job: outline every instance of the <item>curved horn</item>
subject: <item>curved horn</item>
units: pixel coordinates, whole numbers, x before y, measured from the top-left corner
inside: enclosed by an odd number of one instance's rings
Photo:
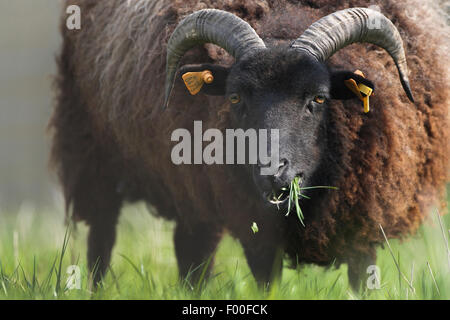
[[[355,42],[362,42],[371,43],[381,47],[387,51],[393,59],[397,67],[402,85],[409,99],[414,102],[407,74],[407,66],[405,54],[401,37],[397,29],[391,21],[379,12],[365,8],[352,8],[335,12],[322,18],[313,24],[296,40],[290,45],[293,48],[306,51],[312,55],[320,61],[326,60],[339,50]]]
[[[228,12],[214,9],[205,9],[193,13],[182,20],[178,25],[172,34],[168,42],[167,49],[166,72],[165,95],[164,107],[167,106],[170,95],[172,89],[177,68],[180,60],[187,51],[196,45],[206,43],[212,43],[221,47],[237,59],[241,58],[249,52],[255,49],[266,47],[263,41],[249,24],[240,18]]]

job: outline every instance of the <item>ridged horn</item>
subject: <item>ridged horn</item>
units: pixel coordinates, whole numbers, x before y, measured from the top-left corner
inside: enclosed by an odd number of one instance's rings
[[[408,72],[405,54],[401,37],[397,29],[391,21],[378,11],[365,8],[352,8],[335,12],[322,18],[313,24],[296,40],[291,45],[292,48],[308,52],[320,61],[326,60],[339,50],[355,42],[369,43],[374,44],[386,50],[393,59],[397,67],[403,88],[410,100],[414,102],[408,78]]]
[[[167,47],[166,70],[165,97],[164,107],[167,107],[172,89],[177,68],[181,58],[187,51],[198,44],[211,43],[221,47],[238,60],[244,56],[250,51],[266,47],[262,40],[248,23],[233,14],[225,11],[213,9],[205,9],[193,13],[184,18],[177,26],[169,39]]]

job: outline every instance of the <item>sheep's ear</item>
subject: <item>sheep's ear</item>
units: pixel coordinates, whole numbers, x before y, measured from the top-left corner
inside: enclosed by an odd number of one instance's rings
[[[332,99],[336,99],[343,100],[354,98],[358,98],[362,99],[366,94],[369,90],[369,96],[371,95],[374,89],[374,85],[372,81],[366,79],[361,71],[358,70],[354,72],[348,71],[337,71],[331,72],[330,81],[331,85],[331,89],[330,94]],[[361,88],[364,88],[367,87],[366,91],[361,91]]]
[[[181,67],[179,73],[188,90],[193,96],[200,92],[209,95],[225,95],[226,89],[226,82],[229,72],[229,68],[212,64],[194,64],[190,65],[185,65]]]

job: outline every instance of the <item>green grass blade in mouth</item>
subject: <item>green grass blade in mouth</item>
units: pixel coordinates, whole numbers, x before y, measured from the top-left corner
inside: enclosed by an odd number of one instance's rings
[[[290,186],[289,198],[288,203],[288,210],[286,216],[288,216],[290,212],[292,204],[296,205],[295,206],[296,212],[300,222],[303,226],[305,226],[303,221],[304,217],[303,213],[299,204],[299,196],[302,196],[300,191],[300,177],[295,177],[291,183]]]
[[[340,190],[336,187],[328,186],[313,186],[311,187],[301,187],[300,190],[304,190],[319,189],[325,189]]]
[[[302,225],[305,226],[304,221],[304,215],[299,204],[299,198],[301,197],[307,199],[312,199],[308,196],[302,194],[301,190],[323,189],[327,189],[338,190],[338,188],[330,186],[320,186],[304,187],[300,187],[301,182],[300,177],[296,176],[292,181],[289,187],[289,193],[288,210],[285,216],[288,216],[290,212],[292,207],[294,206],[299,220]]]

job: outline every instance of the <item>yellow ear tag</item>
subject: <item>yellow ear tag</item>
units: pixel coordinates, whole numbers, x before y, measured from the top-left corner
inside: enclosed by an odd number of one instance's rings
[[[349,79],[344,81],[345,85],[362,101],[363,101],[364,107],[364,112],[367,113],[370,111],[369,101],[369,97],[374,94],[373,93],[373,89],[361,83],[357,84],[355,80],[353,79]],[[364,75],[360,70],[356,70],[354,73],[363,77],[364,77]]]
[[[188,72],[182,75],[182,78],[185,84],[191,95],[195,95],[200,91],[204,84],[204,83],[211,84],[214,80],[214,78],[211,71],[207,70],[203,70],[205,71],[197,72]]]
[[[365,95],[362,100],[364,105],[364,112],[367,113],[370,111],[369,102],[369,97],[372,95],[373,89],[364,85],[360,83],[361,84],[358,84],[359,91]]]

